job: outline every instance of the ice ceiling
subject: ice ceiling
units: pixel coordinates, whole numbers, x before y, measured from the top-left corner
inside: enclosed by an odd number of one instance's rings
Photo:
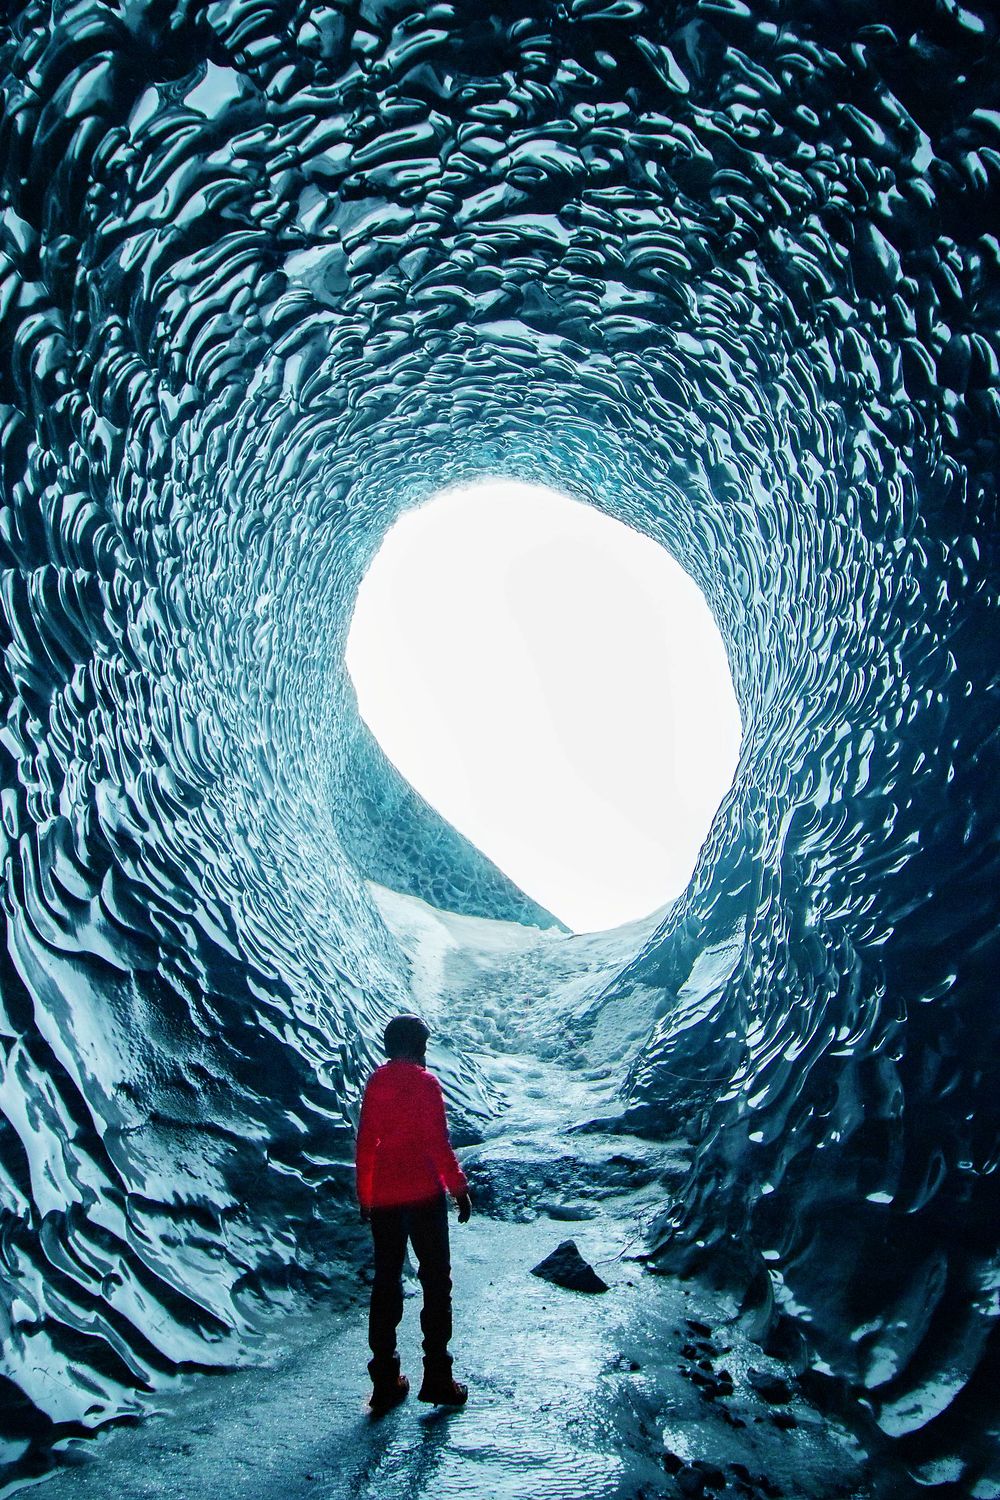
[[[862,1386],[883,1429],[917,1459],[977,1430],[996,1377],[996,1009],[996,567],[1000,126],[996,13],[988,4],[583,0],[130,3],[29,4],[5,27],[0,362],[4,917],[0,1155],[6,1432],[12,1437],[119,1411],[177,1363],[223,1361],[262,1291],[309,1251],[318,1202],[349,1202],[351,1117],[382,1020],[405,996],[403,970],[364,881],[369,878],[467,913],[546,920],[399,782],[357,718],[341,661],[358,579],[396,515],[440,487],[495,472],[567,490],[664,543],[706,593],[727,643],[745,729],[740,767],[689,890],[604,999],[656,990],[663,1015],[622,1083],[632,1125],[667,1132],[698,1103],[699,1160],[685,1199],[660,1226],[664,1252],[770,1268],[762,1284],[831,1368]]]

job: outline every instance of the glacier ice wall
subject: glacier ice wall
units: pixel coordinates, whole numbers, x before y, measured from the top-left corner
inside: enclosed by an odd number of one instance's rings
[[[559,486],[663,542],[702,586],[726,639],[745,728],[741,764],[688,892],[603,1003],[641,988],[662,995],[662,1016],[625,1083],[636,1126],[666,1131],[698,1104],[699,1162],[684,1200],[661,1225],[662,1248],[762,1256],[768,1295],[833,1367],[866,1390],[876,1417],[916,1463],[965,1441],[996,1372],[996,1104],[988,1073],[996,1028],[995,545],[999,144],[997,18],[983,0],[782,4],[777,0],[439,0],[209,0],[35,1],[4,27],[0,217],[3,965],[0,1255],[9,1440],[117,1412],[168,1368],[229,1358],[234,1329],[317,1240],[349,1178],[351,1113],[381,1020],[406,994],[401,962],[363,883],[372,876],[459,910],[547,921],[401,784],[360,724],[341,660],[355,587],[393,518],[440,487],[496,472]]]

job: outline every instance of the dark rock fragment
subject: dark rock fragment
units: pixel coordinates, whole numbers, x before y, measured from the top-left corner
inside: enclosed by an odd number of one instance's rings
[[[675,1476],[675,1483],[679,1494],[685,1497],[693,1497],[693,1500],[697,1500],[705,1494],[705,1479],[702,1473],[693,1465],[684,1464],[677,1472]]]
[[[698,1387],[700,1393],[704,1399],[711,1401],[719,1397],[726,1398],[733,1395],[734,1387],[731,1375],[725,1370],[716,1374],[708,1362],[703,1361],[696,1365],[679,1366],[679,1372]]]
[[[747,1466],[739,1462],[733,1462],[728,1465],[730,1473],[736,1476],[736,1485],[740,1493],[757,1498],[763,1495],[769,1500],[780,1500],[785,1492],[765,1475],[753,1476]]]
[[[576,1222],[591,1219],[597,1216],[599,1211],[594,1205],[582,1203],[567,1203],[547,1202],[540,1205],[541,1211],[545,1213],[551,1218],[556,1220]]]
[[[706,1487],[715,1490],[720,1490],[725,1488],[727,1481],[725,1473],[719,1466],[703,1460],[694,1460],[693,1465],[703,1476]]]
[[[709,1338],[712,1333],[711,1327],[697,1320],[691,1319],[685,1319],[686,1325],[690,1332],[703,1338]]]
[[[771,1404],[785,1404],[793,1398],[793,1389],[784,1378],[770,1373],[750,1368],[748,1372],[748,1381],[755,1392]]]
[[[591,1265],[584,1260],[574,1240],[567,1240],[560,1243],[552,1253],[532,1269],[532,1274],[564,1288],[583,1292],[594,1293],[606,1292],[610,1287],[597,1274]]]

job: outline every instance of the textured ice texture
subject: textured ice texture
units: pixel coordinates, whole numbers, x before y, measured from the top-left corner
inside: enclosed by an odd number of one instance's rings
[[[253,1301],[318,1246],[349,1195],[351,1117],[382,1019],[405,997],[402,961],[363,884],[368,875],[459,910],[546,921],[399,783],[361,726],[341,658],[357,581],[396,515],[440,487],[496,472],[562,487],[662,541],[704,589],[727,643],[744,724],[742,761],[688,892],[640,953],[626,951],[606,1008],[648,1003],[661,1017],[625,1080],[630,1119],[665,1133],[700,1100],[698,1167],[658,1241],[673,1254],[751,1245],[735,1275],[758,1275],[832,1368],[865,1386],[878,1421],[914,1458],[954,1454],[996,1378],[996,939],[996,613],[998,65],[995,9],[983,0],[854,4],[625,0],[176,4],[30,3],[5,29],[0,236],[3,897],[2,1265],[9,1434],[102,1419],[182,1362],[226,1361]]]

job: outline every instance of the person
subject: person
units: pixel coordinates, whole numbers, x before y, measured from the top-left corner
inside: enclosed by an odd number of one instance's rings
[[[456,1198],[459,1223],[467,1223],[472,1212],[468,1184],[450,1142],[442,1090],[436,1076],[425,1067],[429,1027],[416,1015],[397,1015],[384,1029],[384,1048],[388,1060],[371,1075],[364,1092],[356,1146],[356,1184],[361,1217],[370,1223],[375,1257],[369,1316],[370,1372],[374,1388],[368,1406],[376,1414],[405,1399],[410,1383],[401,1372],[395,1337],[403,1312],[402,1271],[408,1238],[417,1258],[422,1291],[423,1378],[417,1399],[437,1405],[462,1405],[467,1399],[467,1386],[454,1379],[448,1346],[452,1332],[451,1277],[447,1193]]]

